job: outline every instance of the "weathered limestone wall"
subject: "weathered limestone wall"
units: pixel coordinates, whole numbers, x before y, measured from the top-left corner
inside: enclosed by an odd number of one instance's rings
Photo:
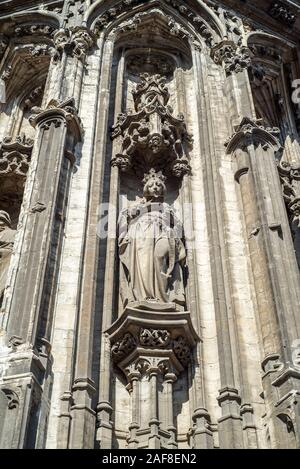
[[[203,2],[199,0],[133,2],[109,1],[45,1],[45,10],[31,9],[24,1],[5,0],[0,18],[0,76],[7,95],[0,108],[0,184],[8,178],[1,165],[7,153],[26,160],[28,171],[20,176],[13,166],[10,176],[16,185],[16,202],[10,206],[11,195],[2,184],[0,191],[0,210],[7,210],[17,228],[0,310],[0,446],[22,448],[123,448],[130,447],[207,448],[300,448],[299,393],[299,269],[295,252],[299,243],[299,103],[292,103],[292,82],[300,76],[298,42],[300,12],[283,2],[286,8],[279,13],[258,1],[259,9],[233,0]],[[193,134],[193,144],[188,153],[192,173],[184,175],[179,184],[169,180],[166,201],[175,204],[186,232],[192,231],[191,239],[186,239],[188,275],[185,287],[189,316],[199,339],[183,372],[173,364],[163,376],[154,364],[148,374],[128,366],[127,383],[112,355],[112,327],[124,314],[119,285],[120,265],[116,237],[99,239],[101,204],[111,203],[107,216],[109,229],[116,234],[118,214],[124,203],[142,200],[142,182],[110,161],[123,150],[121,137],[111,139],[111,129],[120,113],[135,107],[131,92],[140,81],[139,72],[158,71],[164,66],[166,77],[174,117],[182,112],[188,133]],[[158,423],[154,417],[153,396],[158,399]]]

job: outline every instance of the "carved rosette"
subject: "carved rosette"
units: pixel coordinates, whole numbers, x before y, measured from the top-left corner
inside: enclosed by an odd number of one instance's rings
[[[33,146],[33,140],[28,138],[24,134],[15,138],[9,137],[5,137],[0,144],[0,179],[3,177],[13,177],[18,178],[25,179],[27,174],[31,158],[31,154]]]
[[[129,112],[120,114],[115,125],[112,130],[112,139],[121,138],[122,153],[115,155],[112,160],[111,164],[118,167],[123,173],[132,170],[143,173],[152,168],[170,173],[179,178],[191,172],[188,160],[188,149],[192,142],[192,138],[187,131],[183,114],[175,118],[168,103],[170,97],[165,78],[158,75],[150,75],[147,73],[140,75],[141,81],[133,92],[135,108],[135,113]]]

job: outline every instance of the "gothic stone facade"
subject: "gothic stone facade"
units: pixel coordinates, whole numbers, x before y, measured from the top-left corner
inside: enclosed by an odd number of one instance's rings
[[[300,448],[300,92],[300,2],[287,0],[43,0],[1,0],[0,7],[0,444],[1,448]]]

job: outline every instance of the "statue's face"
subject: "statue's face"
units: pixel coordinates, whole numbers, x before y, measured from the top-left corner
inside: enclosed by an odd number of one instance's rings
[[[151,198],[160,198],[164,196],[165,188],[164,183],[158,178],[154,178],[150,180],[146,183],[145,190],[145,196]]]
[[[7,226],[5,221],[1,219],[0,220],[0,231],[3,231],[5,228]]]

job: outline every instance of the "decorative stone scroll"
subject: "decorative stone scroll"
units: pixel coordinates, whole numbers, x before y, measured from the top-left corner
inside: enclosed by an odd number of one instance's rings
[[[170,173],[179,178],[190,172],[190,166],[188,160],[188,149],[192,142],[192,137],[187,131],[183,114],[175,118],[172,114],[172,110],[168,103],[170,97],[165,78],[158,75],[151,76],[145,72],[141,77],[141,83],[137,85],[133,95],[135,106],[135,112],[128,111],[119,115],[116,123],[112,130],[112,139],[121,138],[122,144],[122,153],[115,155],[112,160],[112,165],[118,167],[123,173],[132,170],[142,174],[152,168],[159,170],[164,169],[165,173]]]

